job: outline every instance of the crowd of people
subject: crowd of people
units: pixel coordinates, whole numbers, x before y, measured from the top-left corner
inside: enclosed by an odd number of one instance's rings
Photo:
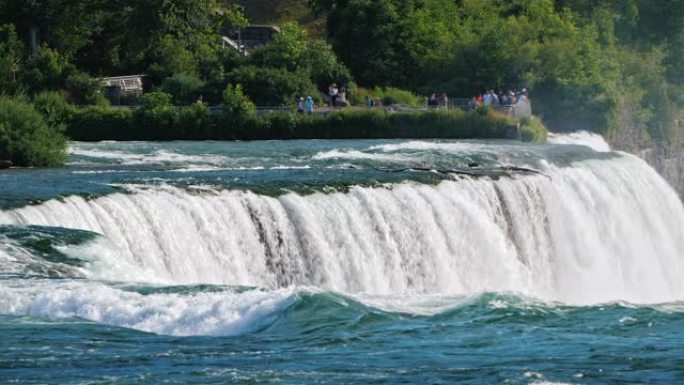
[[[438,108],[461,107],[467,110],[475,109],[480,106],[487,106],[498,107],[513,106],[522,101],[529,101],[529,95],[527,89],[523,88],[519,93],[514,89],[509,89],[508,93],[501,90],[497,93],[492,89],[488,90],[484,93],[480,94],[469,99],[466,105],[453,105],[446,93],[444,93],[438,97],[436,93],[432,93],[428,98],[427,105],[430,108]]]
[[[525,102],[529,100],[529,95],[527,89],[523,88],[520,92],[510,88],[508,92],[503,92],[501,89],[497,94],[493,89],[487,90],[484,94],[480,94],[471,98],[466,106],[466,110],[474,109],[480,106],[491,106],[496,107],[513,106],[520,102]]]
[[[523,88],[520,92],[512,88],[505,92],[499,89],[498,93],[491,89],[468,100],[467,104],[455,106],[445,92],[440,95],[433,93],[428,97],[427,104],[428,108],[442,108],[447,109],[451,107],[460,107],[466,110],[470,110],[475,109],[481,106],[504,107],[513,106],[521,102],[525,102],[529,101],[529,95],[527,89]],[[347,92],[344,86],[338,88],[337,84],[333,83],[328,89],[327,100],[327,106],[331,108],[344,107],[351,106],[347,99]],[[300,113],[313,113],[316,106],[312,96],[305,97],[300,97],[297,103],[297,111]],[[365,107],[383,107],[382,99],[376,99],[367,95],[365,98]]]

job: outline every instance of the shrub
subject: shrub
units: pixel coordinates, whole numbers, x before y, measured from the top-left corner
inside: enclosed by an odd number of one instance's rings
[[[33,96],[31,101],[35,109],[43,115],[49,124],[54,125],[62,125],[66,123],[74,112],[74,108],[66,102],[62,96],[58,93],[53,91],[43,91]]]
[[[145,139],[149,140],[179,137],[177,124],[179,115],[177,109],[171,104],[172,96],[163,92],[152,92],[142,96],[141,107],[134,112],[134,119],[136,126],[143,128],[138,139]]]
[[[91,106],[75,110],[71,116],[67,125],[67,135],[74,140],[90,141],[107,140],[129,140],[136,139],[133,127],[133,114],[131,110],[126,108],[116,109],[99,106]]]
[[[0,97],[0,158],[11,160],[16,166],[33,166],[37,167],[54,166],[60,166],[64,164],[67,158],[66,150],[67,140],[59,126],[48,124],[44,116],[28,103],[24,101],[7,97]]]
[[[394,104],[412,106],[421,106],[426,104],[423,98],[416,95],[409,91],[391,87],[384,88],[376,87],[374,89],[370,90],[363,88],[352,88],[350,98],[352,104],[359,105],[365,105],[365,97],[370,97],[374,100],[380,99],[384,105],[389,106]]]
[[[525,116],[520,119],[520,135],[522,140],[530,142],[542,143],[546,142],[547,138],[548,132],[546,128],[542,122],[537,118],[533,116]]]
[[[174,103],[181,105],[187,105],[197,101],[202,92],[204,86],[204,82],[196,76],[182,73],[177,73],[172,76],[165,79],[162,84],[162,91],[171,95],[172,95]]]
[[[484,113],[480,111],[444,110],[434,110],[418,112],[386,112],[381,109],[341,109],[328,114],[307,115],[292,113],[271,114],[264,116],[254,116],[251,102],[241,93],[239,86],[229,86],[226,91],[226,105],[224,113],[218,117],[212,116],[206,106],[201,101],[182,109],[173,124],[165,125],[149,120],[152,115],[146,115],[148,120],[140,120],[142,112],[136,111],[133,116],[129,110],[116,110],[109,108],[93,107],[77,110],[69,124],[69,135],[78,140],[143,140],[147,139],[166,140],[198,139],[233,140],[306,139],[408,138],[518,138],[517,119],[491,111]],[[543,141],[547,131],[537,119],[525,118],[521,120],[523,140]],[[155,109],[168,107],[163,102],[168,98],[160,97],[161,101],[155,101]]]
[[[205,103],[198,101],[180,110],[178,124],[179,130],[183,136],[175,139],[201,139],[210,137],[214,134],[213,130],[214,126],[214,119],[210,116],[208,107]]]
[[[102,94],[103,84],[101,80],[93,78],[86,74],[81,72],[77,72],[68,76],[66,80],[66,87],[69,93],[71,101],[76,104],[85,105],[96,105],[105,106],[110,104],[106,97]]]
[[[297,96],[302,95],[308,95],[319,98],[317,89],[305,74],[295,74],[282,69],[262,68],[251,66],[245,66],[236,69],[227,74],[227,81],[232,84],[241,84],[246,95],[258,106],[273,106],[290,105],[294,104]]]
[[[233,86],[229,84],[223,93],[223,98],[224,114],[230,116],[233,120],[238,122],[246,120],[255,114],[255,106],[243,92],[242,87],[240,84]]]

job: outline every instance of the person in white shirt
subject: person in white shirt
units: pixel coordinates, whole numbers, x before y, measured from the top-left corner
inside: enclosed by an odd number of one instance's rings
[[[336,105],[337,100],[339,92],[339,90],[336,84],[334,82],[329,88],[329,97],[330,107],[335,107]]]

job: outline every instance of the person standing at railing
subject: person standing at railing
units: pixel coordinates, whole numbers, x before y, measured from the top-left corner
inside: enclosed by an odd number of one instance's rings
[[[500,105],[500,100],[496,93],[495,93],[494,89],[492,89],[490,90],[491,100],[491,105],[494,107],[499,107]]]
[[[468,111],[476,109],[478,106],[477,99],[478,98],[474,97],[470,99],[466,106],[466,110]]]
[[[297,104],[297,112],[301,114],[303,114],[304,113],[306,108],[305,103],[305,101],[303,97],[300,97]]]
[[[444,109],[448,109],[449,105],[449,99],[446,93],[443,93],[439,101],[439,107]]]
[[[428,108],[437,108],[439,105],[439,103],[435,93],[432,93],[428,99],[427,106],[428,104]]]
[[[339,91],[337,102],[337,106],[342,107],[347,107],[350,105],[349,104],[346,99],[346,89],[345,87],[341,87]]]
[[[490,106],[492,103],[492,96],[489,90],[487,90],[484,95],[483,98],[483,105],[486,106]]]
[[[315,106],[315,104],[311,96],[307,96],[307,98],[305,102],[305,108],[307,113],[309,114],[313,114]]]
[[[329,88],[329,99],[330,107],[335,107],[338,98],[339,90],[335,82]]]

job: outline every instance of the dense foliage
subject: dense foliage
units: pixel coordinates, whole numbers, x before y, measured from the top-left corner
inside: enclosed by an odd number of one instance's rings
[[[0,88],[9,93],[33,93],[45,90],[60,90],[69,101],[78,105],[105,105],[100,77],[139,74],[145,74],[145,87],[149,90],[160,90],[172,94],[174,105],[190,105],[199,100],[220,105],[226,84],[242,84],[246,94],[256,103],[268,105],[293,104],[296,96],[310,94],[316,98],[333,82],[347,84],[352,80],[349,71],[337,58],[330,45],[321,40],[309,39],[307,32],[295,23],[285,24],[272,43],[253,51],[246,58],[221,44],[222,31],[243,27],[248,23],[236,5],[219,0],[155,0],[125,4],[100,0],[37,0],[28,2],[21,0],[0,0]],[[32,47],[34,37],[39,46]]]
[[[554,129],[591,129],[604,133],[618,142],[632,138],[645,141],[684,141],[681,127],[675,123],[682,120],[684,79],[684,2],[653,0],[308,0],[312,10],[327,19],[327,40],[313,39],[296,23],[285,23],[272,42],[243,56],[221,45],[220,31],[243,27],[248,23],[235,3],[218,0],[151,0],[143,2],[92,0],[0,0],[0,88],[4,94],[31,95],[54,90],[69,104],[89,107],[69,112],[73,130],[82,130],[82,117],[95,119],[105,126],[120,118],[147,127],[155,124],[183,135],[199,124],[205,133],[215,129],[205,117],[208,107],[236,102],[235,106],[292,106],[299,97],[311,95],[319,105],[332,82],[346,87],[350,102],[363,105],[366,95],[387,104],[423,105],[425,94],[446,92],[453,97],[471,97],[487,89],[530,88],[534,112]],[[145,89],[149,94],[135,113],[107,110],[100,77],[145,73]],[[51,96],[32,97],[39,109],[60,109]],[[228,119],[234,124],[254,121],[253,117],[240,116]],[[31,40],[39,42],[34,51]]]
[[[314,10],[327,14],[328,34],[335,51],[363,87],[390,86],[410,89],[418,93],[447,92],[452,96],[469,97],[488,89],[531,88],[535,111],[556,129],[592,129],[616,136],[623,134],[616,129],[637,131],[629,135],[645,134],[652,140],[681,140],[681,133],[673,123],[678,111],[672,106],[682,104],[678,98],[684,81],[684,3],[666,0],[461,0],[309,0]]]
[[[167,110],[167,99],[156,97],[154,104],[147,107],[145,112],[139,110],[132,114],[125,110],[115,110],[98,107],[82,109],[72,115],[68,128],[68,135],[77,140],[89,141],[108,140],[230,140],[297,139],[432,138],[518,138],[529,141],[544,142],[547,129],[536,121],[521,122],[519,133],[516,120],[486,109],[466,112],[459,110],[435,110],[427,112],[386,112],[381,109],[355,109],[339,110],[326,115],[308,115],[291,112],[269,114],[262,116],[254,115],[253,106],[246,102],[239,89],[229,87],[226,91],[226,102],[222,110],[211,112],[201,102],[180,110]],[[156,115],[154,119],[149,119],[151,113]],[[165,125],[157,124],[163,120]]]
[[[15,166],[60,166],[66,161],[66,151],[67,139],[63,134],[60,126],[51,123],[27,101],[0,96],[0,160],[11,160]]]

